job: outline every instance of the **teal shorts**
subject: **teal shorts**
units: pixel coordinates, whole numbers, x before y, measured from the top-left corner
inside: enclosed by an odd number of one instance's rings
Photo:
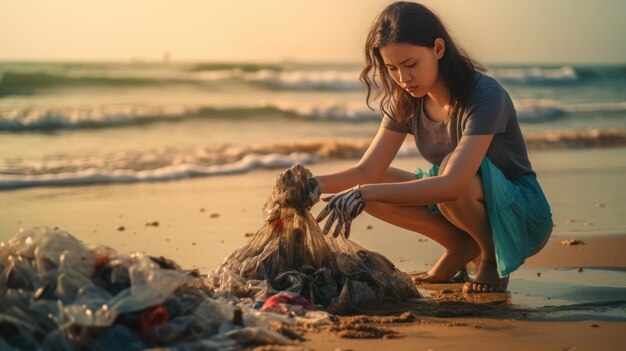
[[[498,272],[501,278],[507,276],[521,266],[527,257],[535,253],[551,232],[552,228],[552,216],[549,204],[534,174],[525,175],[513,180],[506,178],[500,169],[485,156],[480,166],[480,173],[482,181],[485,203],[492,230]],[[438,175],[439,166],[434,165],[427,174],[418,168],[416,172],[416,179]],[[433,214],[442,215],[438,207],[431,203],[428,207]]]

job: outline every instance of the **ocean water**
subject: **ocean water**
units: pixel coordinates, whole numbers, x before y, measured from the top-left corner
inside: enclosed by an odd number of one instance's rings
[[[282,168],[296,162],[305,163],[322,162],[335,158],[358,158],[377,131],[381,113],[369,110],[365,104],[365,89],[358,79],[361,66],[357,63],[318,64],[293,62],[272,64],[206,63],[0,62],[0,189],[8,190],[24,187],[100,183],[160,181],[218,174],[240,173],[259,168]],[[488,74],[497,79],[511,95],[524,133],[533,141],[530,150],[543,147],[570,148],[626,144],[626,65],[608,66],[495,66],[487,66]],[[417,151],[412,143],[407,142],[400,155],[415,155]]]

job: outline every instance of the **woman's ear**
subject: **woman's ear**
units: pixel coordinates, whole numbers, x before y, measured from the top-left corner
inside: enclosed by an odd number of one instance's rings
[[[435,52],[437,59],[441,59],[444,55],[445,51],[445,42],[443,38],[439,37],[437,39],[436,37],[434,44]]]

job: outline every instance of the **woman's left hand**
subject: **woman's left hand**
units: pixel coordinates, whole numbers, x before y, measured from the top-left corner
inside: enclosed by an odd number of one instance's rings
[[[364,209],[366,204],[361,194],[360,185],[356,186],[322,200],[329,201],[317,217],[315,221],[320,222],[329,215],[330,215],[323,229],[323,234],[326,235],[330,230],[333,224],[337,221],[336,226],[333,232],[333,236],[336,237],[340,234],[341,230],[344,229],[345,237],[348,238],[350,234],[350,228],[352,220],[360,214]]]

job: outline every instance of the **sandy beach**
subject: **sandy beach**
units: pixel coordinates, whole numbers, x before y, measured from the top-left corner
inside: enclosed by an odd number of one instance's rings
[[[531,159],[553,209],[555,229],[547,246],[510,277],[509,294],[474,296],[461,294],[461,284],[419,285],[425,304],[413,312],[415,319],[409,322],[389,324],[374,320],[364,324],[394,331],[394,337],[361,340],[341,337],[340,332],[326,331],[305,334],[306,341],[295,347],[316,350],[447,349],[578,350],[619,349],[626,326],[626,257],[622,253],[626,243],[626,228],[623,172],[626,168],[625,148],[566,151],[545,151],[531,153]],[[173,259],[184,268],[198,268],[203,274],[216,267],[229,253],[243,245],[262,223],[261,209],[279,169],[266,169],[243,174],[151,183],[32,188],[4,191],[0,200],[0,241],[6,241],[20,229],[36,226],[60,227],[87,243],[107,245],[121,252],[137,251]],[[368,249],[382,253],[405,272],[426,271],[442,253],[442,248],[425,237],[384,223],[365,214],[354,222],[352,239]],[[344,160],[309,165],[315,175],[347,167],[354,161]],[[393,166],[409,170],[428,165],[419,157],[406,157],[395,160]],[[579,245],[564,245],[563,240],[580,240]],[[312,210],[316,214],[321,208],[319,203]],[[607,159],[614,162],[607,167]]]

